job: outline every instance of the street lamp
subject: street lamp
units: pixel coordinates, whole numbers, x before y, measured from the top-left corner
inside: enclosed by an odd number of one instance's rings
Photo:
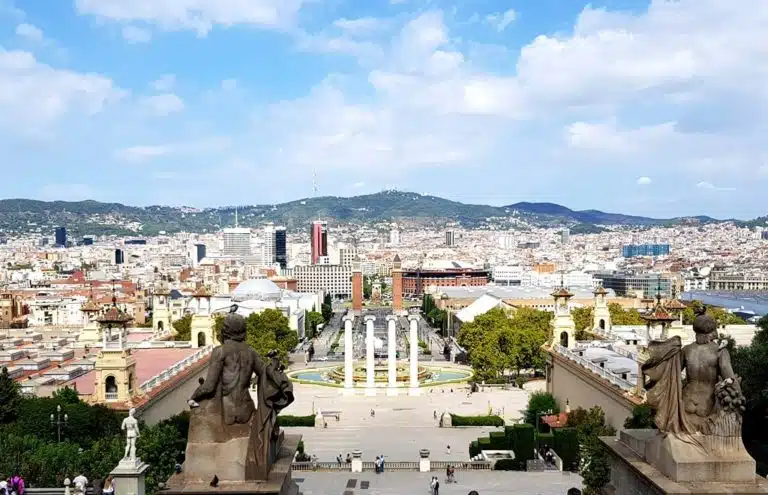
[[[61,410],[62,410],[60,405],[57,405],[57,410],[56,415],[52,414],[50,416],[51,425],[57,427],[57,434],[58,442],[61,442],[61,432],[62,426],[68,426],[68,416],[65,412],[62,419]]]

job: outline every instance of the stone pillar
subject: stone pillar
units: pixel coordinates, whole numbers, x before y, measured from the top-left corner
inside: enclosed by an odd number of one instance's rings
[[[354,382],[353,363],[354,357],[353,328],[353,324],[354,316],[349,315],[344,318],[344,357],[345,361],[344,374],[344,392],[348,394],[354,393]]]
[[[397,395],[397,372],[396,368],[397,356],[397,340],[396,331],[397,317],[393,315],[387,316],[388,336],[388,384],[387,395]]]
[[[115,484],[115,492],[127,495],[145,495],[145,472],[150,466],[137,458],[134,460],[123,459],[111,473]]]
[[[363,469],[362,452],[359,450],[354,450],[352,453],[351,472],[356,473],[362,473]]]
[[[429,455],[430,457],[430,451],[427,449],[421,449],[419,452],[420,456],[419,469],[420,472],[430,472],[431,470]]]
[[[419,317],[416,315],[411,315],[408,317],[409,323],[409,342],[410,346],[409,367],[410,382],[409,385],[410,388],[409,395],[419,395],[420,391],[418,377],[418,352],[419,348],[418,343],[418,325]]]
[[[366,395],[376,395],[375,384],[375,368],[374,345],[374,325],[375,317],[370,315],[365,317],[366,331]]]

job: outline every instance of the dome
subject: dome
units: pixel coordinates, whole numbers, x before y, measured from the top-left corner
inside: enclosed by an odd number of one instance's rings
[[[232,299],[235,301],[258,300],[279,300],[282,295],[282,290],[273,282],[267,279],[251,279],[240,284],[232,293]]]

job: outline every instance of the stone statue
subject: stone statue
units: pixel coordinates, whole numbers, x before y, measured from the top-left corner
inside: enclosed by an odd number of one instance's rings
[[[657,410],[655,422],[661,433],[673,435],[686,442],[694,443],[708,451],[727,451],[741,446],[741,427],[745,401],[740,388],[740,379],[734,374],[726,342],[717,341],[717,321],[700,309],[694,321],[695,342],[682,347],[680,338],[676,336],[664,341],[651,341],[648,346],[649,358],[642,366],[647,394],[647,402]],[[685,370],[686,381],[683,386],[681,370]]]
[[[215,475],[223,482],[236,482],[266,480],[280,447],[281,437],[276,420],[277,414],[294,401],[292,384],[285,374],[275,351],[268,354],[266,362],[246,343],[246,320],[241,316],[231,312],[225,318],[222,333],[223,344],[213,350],[206,378],[191,396],[190,403],[192,409],[185,467],[185,477],[208,483]],[[250,394],[251,382],[254,373],[257,378],[258,389],[256,408]]]
[[[138,420],[134,418],[135,412],[135,408],[131,408],[128,413],[128,416],[122,421],[121,429],[126,432],[126,443],[124,459],[133,461],[136,460],[136,439],[140,436]]]

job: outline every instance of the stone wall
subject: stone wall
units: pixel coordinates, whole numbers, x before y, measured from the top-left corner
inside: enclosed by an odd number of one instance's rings
[[[179,377],[171,387],[158,391],[146,405],[139,408],[140,419],[144,421],[149,425],[154,425],[172,416],[180,413],[189,410],[187,402],[194,391],[199,385],[198,379],[201,377],[205,378],[208,371],[208,364],[207,362],[202,366],[195,368],[194,372],[185,374]]]

